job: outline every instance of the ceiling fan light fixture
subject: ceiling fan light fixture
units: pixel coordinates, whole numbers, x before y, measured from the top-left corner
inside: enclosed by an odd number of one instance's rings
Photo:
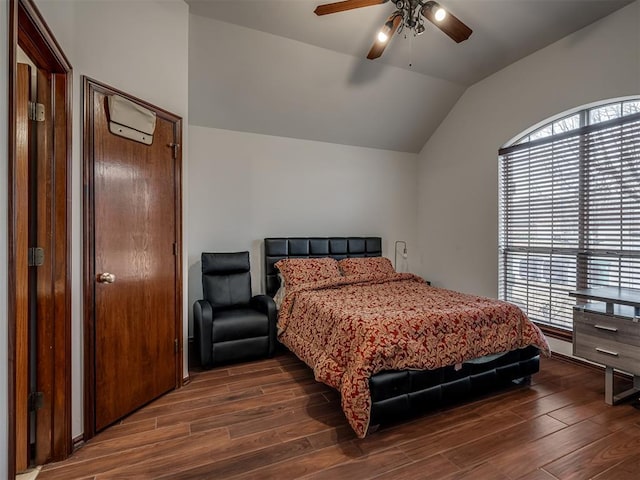
[[[378,42],[382,43],[386,43],[389,39],[394,25],[392,20],[388,20],[383,26],[379,32],[378,31],[377,38]]]
[[[439,4],[435,4],[434,9],[435,7],[434,17],[436,21],[440,22],[444,20],[446,18],[447,14],[446,10],[438,5]]]
[[[472,33],[471,29],[454,15],[443,8],[436,2],[431,0],[421,5],[420,12],[424,18],[431,22],[439,29],[457,43],[467,40]]]
[[[428,1],[422,8],[430,12],[433,17],[432,21],[434,20],[438,22],[442,22],[447,16],[447,12],[441,5],[434,1]],[[423,10],[423,16],[425,13]]]

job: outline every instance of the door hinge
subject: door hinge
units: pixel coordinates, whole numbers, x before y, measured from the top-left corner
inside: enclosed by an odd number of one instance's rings
[[[43,104],[34,102],[29,102],[28,109],[29,114],[28,115],[30,120],[41,122],[45,121],[45,108]]]
[[[28,253],[28,266],[43,266],[45,258],[44,249],[40,247],[32,247],[34,248],[29,248]]]
[[[173,150],[173,158],[176,159],[178,158],[178,149],[180,148],[180,144],[171,142],[169,145]]]
[[[29,411],[35,411],[43,408],[44,404],[44,396],[43,392],[30,392],[28,399],[28,407]]]
[[[179,351],[179,345],[177,337],[175,340],[174,338],[174,349],[175,353],[178,353]]]
[[[177,243],[173,243],[173,255],[176,256],[177,256],[178,251],[177,248]]]

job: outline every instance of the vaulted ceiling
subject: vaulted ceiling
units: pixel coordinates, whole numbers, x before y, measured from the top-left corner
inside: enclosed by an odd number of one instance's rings
[[[218,128],[401,151],[418,152],[467,87],[518,60],[629,4],[633,0],[441,0],[441,4],[472,28],[474,32],[466,42],[456,44],[428,21],[423,35],[415,37],[409,32],[396,35],[382,57],[374,61],[365,59],[376,33],[394,8],[393,2],[319,17],[312,13],[316,5],[329,2],[318,0],[186,0],[190,7],[190,123]]]

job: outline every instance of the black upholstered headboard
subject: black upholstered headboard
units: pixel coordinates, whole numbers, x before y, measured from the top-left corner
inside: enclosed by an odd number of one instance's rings
[[[382,244],[381,237],[283,237],[279,238],[264,238],[265,264],[264,272],[265,278],[265,286],[267,295],[274,296],[281,285],[274,264],[278,261],[285,258],[308,258],[331,257],[337,259],[352,257],[374,257],[382,255]]]

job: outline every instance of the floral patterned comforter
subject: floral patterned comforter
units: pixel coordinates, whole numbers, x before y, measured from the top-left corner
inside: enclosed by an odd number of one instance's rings
[[[283,343],[314,370],[315,378],[339,390],[342,398],[342,409],[358,437],[365,437],[369,425],[371,402],[368,379],[382,370],[433,369],[462,362],[483,356],[535,345],[545,354],[549,356],[549,347],[543,335],[518,307],[510,303],[429,286],[423,279],[411,274],[394,274],[386,276],[358,275],[329,279],[288,288],[279,313],[278,336]]]

